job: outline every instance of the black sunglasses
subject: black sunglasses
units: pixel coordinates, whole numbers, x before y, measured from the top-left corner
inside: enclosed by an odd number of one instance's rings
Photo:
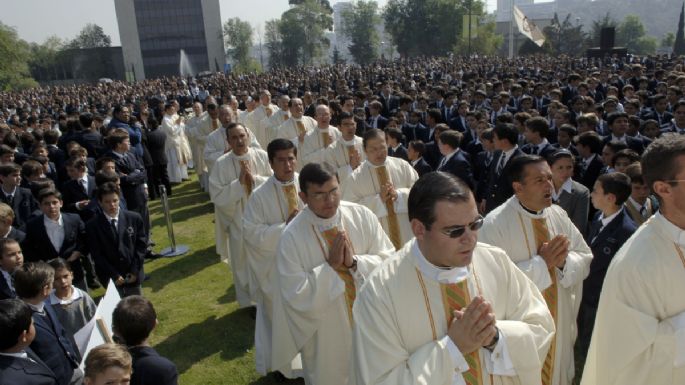
[[[451,238],[459,238],[464,234],[467,227],[472,231],[476,231],[480,229],[484,222],[484,217],[480,216],[474,221],[464,226],[457,226],[446,229],[440,231]]]

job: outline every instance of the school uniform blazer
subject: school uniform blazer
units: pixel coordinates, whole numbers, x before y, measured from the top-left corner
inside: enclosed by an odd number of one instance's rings
[[[590,209],[590,192],[586,187],[576,181],[572,181],[572,187],[570,193],[563,189],[556,203],[566,211],[569,217],[579,230],[581,234],[586,234],[587,230],[589,207]]]
[[[120,209],[117,221],[117,233],[115,238],[110,223],[102,211],[98,212],[86,225],[86,236],[88,248],[95,263],[96,272],[100,281],[105,285],[110,279],[115,280],[120,276],[124,277],[128,274],[134,274],[138,276],[138,281],[133,284],[137,287],[142,282],[143,260],[147,247],[147,241],[142,218],[138,213]]]
[[[24,240],[27,234],[23,231],[18,229],[13,226],[7,236],[7,238],[13,239],[17,241],[17,242],[21,244]]]
[[[518,147],[507,161],[501,172],[497,175],[497,167],[501,157],[505,155],[500,149],[496,152],[490,164],[488,172],[486,186],[481,193],[479,200],[485,199],[486,203],[485,214],[502,204],[514,194],[512,184],[509,176],[509,172],[513,159],[524,154]]]
[[[425,174],[430,172],[433,170],[429,164],[422,158],[418,159],[420,160],[413,166],[417,172],[419,176],[420,177]]]
[[[67,212],[80,214],[81,212],[76,207],[76,203],[85,200],[89,200],[94,196],[94,192],[96,187],[95,178],[87,174],[87,189],[85,192],[79,183],[79,180],[67,180],[62,186],[61,190],[64,206],[63,210]]]
[[[597,308],[604,279],[611,261],[616,253],[622,246],[632,235],[636,231],[637,226],[623,208],[620,213],[608,224],[600,232],[601,222],[599,219],[600,213],[597,214],[588,234],[587,241],[591,248],[593,254],[593,258],[590,265],[590,272],[583,284],[583,293],[582,302],[588,305]]]
[[[468,154],[461,150],[459,150],[443,165],[436,170],[439,171],[447,172],[458,177],[472,189],[473,191],[475,188],[473,173],[470,160],[468,158]]]
[[[23,229],[26,223],[34,211],[39,210],[38,202],[33,197],[29,189],[17,186],[17,187],[11,203],[7,201],[4,193],[0,192],[0,201],[9,205],[14,210],[14,220],[12,226]]]
[[[175,364],[166,358],[159,355],[153,348],[144,346],[128,348],[133,360],[133,371],[130,384],[133,385],[177,385],[178,381],[178,373]]]
[[[22,358],[0,355],[0,385],[18,384],[25,385],[58,385],[58,379],[52,371],[31,349],[27,348],[26,353],[31,360]]]
[[[30,347],[35,353],[50,368],[57,378],[57,383],[61,385],[65,385],[69,384],[73,374],[74,369],[78,367],[81,358],[76,351],[71,342],[70,336],[67,335],[51,305],[45,301],[44,314],[33,312],[33,319],[36,332],[36,336]]]
[[[145,194],[144,185],[147,181],[145,168],[136,156],[130,151],[126,153],[122,156],[111,151],[106,155],[115,160],[115,164],[116,170],[120,177],[120,183],[123,196],[126,198],[128,209],[138,211],[147,204],[147,199]]]
[[[44,214],[33,218],[27,223],[26,230],[26,237],[21,246],[25,258],[27,262],[46,261],[59,257],[67,260],[73,252],[78,251],[84,256],[88,254],[85,230],[85,226],[79,215],[67,213],[62,213],[62,217],[64,228],[64,240],[59,250],[56,250],[49,238],[44,222]],[[83,278],[83,270],[81,258],[70,263],[74,274],[74,281],[77,282]]]
[[[16,298],[16,296],[12,291],[7,281],[2,273],[0,273],[0,300]]]

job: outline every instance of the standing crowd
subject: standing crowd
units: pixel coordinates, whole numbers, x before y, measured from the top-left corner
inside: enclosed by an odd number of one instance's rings
[[[306,384],[519,384],[569,385],[582,376],[582,384],[679,383],[685,379],[685,301],[676,293],[685,288],[684,272],[685,190],[685,71],[682,60],[665,57],[586,59],[539,56],[509,60],[498,58],[430,58],[378,62],[366,67],[343,65],[272,70],[261,74],[215,74],[200,78],[163,78],[139,82],[49,87],[0,94],[0,300],[0,323],[6,332],[0,345],[0,383],[98,384],[95,372],[116,368],[134,384],[172,384],[178,381],[175,366],[148,346],[147,339],[157,323],[153,306],[141,296],[145,259],[155,258],[147,201],[172,192],[192,168],[215,207],[216,253],[229,265],[239,307],[255,309],[255,364],[259,374],[272,373],[280,381],[303,376]],[[127,350],[108,344],[88,356],[84,375],[73,337],[96,310],[87,290],[112,280],[123,298],[114,314],[114,334]],[[23,364],[47,378],[34,380],[20,369]]]

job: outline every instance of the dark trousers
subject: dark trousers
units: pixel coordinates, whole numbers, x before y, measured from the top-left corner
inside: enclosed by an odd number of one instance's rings
[[[575,355],[580,362],[576,362],[576,364],[580,364],[580,368],[582,369],[588,352],[594,326],[597,310],[597,308],[588,304],[581,302],[577,319],[578,335],[575,345]]]
[[[168,174],[167,165],[158,165],[156,164],[151,166],[147,169],[149,185],[149,191],[150,199],[156,199],[162,195],[159,192],[159,186],[164,186],[167,192],[167,196],[171,196],[172,194],[171,184],[170,183]]]

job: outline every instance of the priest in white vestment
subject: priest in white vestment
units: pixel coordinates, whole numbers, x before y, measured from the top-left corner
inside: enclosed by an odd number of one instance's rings
[[[302,167],[308,163],[320,163],[325,161],[325,154],[328,147],[340,137],[340,131],[335,127],[330,125],[331,116],[329,107],[324,105],[317,105],[315,117],[317,124],[316,128],[305,135],[302,145],[298,149],[301,155]]]
[[[453,385],[540,384],[542,364],[554,334],[554,322],[541,294],[534,284],[514,265],[502,249],[477,242],[483,219],[478,213],[475,200],[468,186],[449,173],[429,173],[413,186],[409,199],[409,210],[414,238],[375,271],[360,292],[354,305],[353,375],[357,384],[412,384]]]
[[[277,245],[286,226],[305,207],[299,196],[299,189],[296,168],[296,149],[293,143],[286,139],[276,139],[267,146],[269,163],[274,173],[266,182],[256,189],[250,197],[244,211],[243,220],[243,229],[245,252],[249,267],[256,280],[255,291],[251,296],[256,299],[255,352],[256,371],[264,375],[273,370],[277,370],[287,377],[293,378],[300,374],[301,362],[281,368],[271,368],[272,312],[273,295],[279,291],[278,287],[274,287]]]
[[[205,161],[204,153],[209,134],[210,135],[221,127],[221,122],[219,119],[219,110],[213,98],[207,98],[206,101],[207,110],[203,113],[199,122],[192,131],[195,141],[195,145],[193,153],[195,168],[199,180],[203,190],[208,191],[208,184],[209,170]]]
[[[213,131],[207,136],[207,138],[204,150],[204,158],[210,175],[212,167],[219,157],[231,150],[227,140],[225,128],[235,120],[233,113],[229,106],[223,105],[219,108],[218,117],[222,127]],[[254,135],[250,129],[245,127],[250,137],[250,147],[261,149],[260,143],[256,141]]]
[[[601,295],[592,338],[582,378],[581,385],[685,384],[685,294],[685,206],[685,136],[676,135],[657,138],[647,149],[641,159],[643,179],[660,201],[659,212],[646,221],[622,247],[612,261],[605,278]]]
[[[272,113],[271,116],[268,116],[261,120],[260,127],[264,130],[265,140],[265,146],[276,138],[274,134],[277,129],[281,124],[289,119],[290,115],[288,106],[290,101],[290,97],[286,95],[281,95],[278,99],[278,110]]]
[[[352,306],[357,292],[371,272],[394,250],[374,214],[362,205],[340,201],[339,185],[333,168],[327,164],[312,163],[305,166],[299,175],[300,196],[307,205],[287,226],[278,245],[276,268],[278,294],[274,294],[273,323],[273,368],[286,366],[300,352],[302,360],[305,384],[328,384],[345,385],[349,383],[350,363],[352,344]]]
[[[592,254],[582,235],[562,208],[552,204],[553,187],[551,170],[544,159],[536,155],[524,155],[511,162],[510,175],[515,195],[487,215],[479,237],[482,242],[502,248],[517,266],[533,281],[544,296],[555,322],[556,330],[555,339],[545,360],[542,376],[543,385],[571,385],[575,375],[573,347],[577,334],[576,320],[582,295],[582,283],[589,273]]]
[[[167,169],[170,183],[181,183],[184,179],[188,179],[188,174],[187,170],[188,160],[187,155],[183,148],[182,138],[184,129],[184,123],[183,118],[176,114],[172,104],[165,105],[165,111],[161,127],[162,131],[166,134],[165,151],[167,158]]]
[[[345,112],[340,114],[340,122],[339,129],[341,133],[341,137],[330,146],[325,154],[325,161],[334,166],[337,170],[341,186],[345,190],[345,184],[352,172],[357,169],[367,159],[363,147],[363,141],[361,137],[355,135],[357,126],[353,115]]]
[[[407,214],[407,199],[410,189],[419,177],[416,170],[407,162],[402,159],[388,156],[384,131],[377,129],[371,129],[364,134],[363,145],[367,160],[350,175],[344,186],[343,199],[364,205],[370,209],[380,220],[384,230],[398,250],[413,237]]]
[[[242,232],[242,221],[243,211],[249,197],[254,190],[270,176],[272,172],[268,162],[267,154],[262,150],[249,147],[250,138],[246,128],[237,122],[228,126],[227,131],[228,141],[232,150],[218,159],[210,174],[209,181],[210,196],[215,208],[215,216],[217,224],[216,245],[218,254],[223,258],[229,258],[237,300],[240,307],[247,307],[251,305],[250,287],[256,283],[250,273],[244,251]]]
[[[275,105],[271,103],[271,93],[267,90],[261,90],[259,98],[259,104],[253,111],[248,114],[245,121],[245,125],[254,132],[257,141],[265,146],[267,145],[269,140],[267,132],[267,128],[262,122],[265,118],[269,118],[280,109]]]
[[[303,142],[305,135],[315,129],[317,125],[316,119],[304,115],[304,108],[302,100],[298,98],[292,98],[289,103],[289,108],[290,118],[274,129],[272,136],[274,139],[279,138],[290,139],[299,149]]]
[[[197,168],[198,163],[199,159],[202,159],[203,153],[197,151],[197,143],[196,136],[197,126],[199,125],[202,117],[207,113],[203,111],[203,107],[201,103],[195,102],[192,106],[192,114],[187,117],[185,124],[185,135],[189,142],[191,152],[191,156],[193,168]]]

